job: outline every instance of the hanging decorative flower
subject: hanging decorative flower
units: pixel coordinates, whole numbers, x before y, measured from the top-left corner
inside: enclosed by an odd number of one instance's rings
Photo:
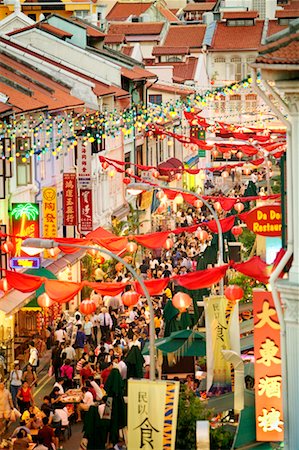
[[[178,292],[173,296],[172,301],[173,306],[179,310],[180,312],[184,312],[190,306],[192,302],[192,298],[187,294],[182,292]]]
[[[79,309],[82,314],[87,315],[91,314],[96,311],[96,305],[93,301],[89,299],[84,299],[79,306]]]
[[[232,301],[242,300],[240,299],[242,299],[244,295],[244,291],[243,290],[240,286],[236,285],[229,285],[225,290],[225,294],[226,298]]]
[[[124,305],[129,307],[130,306],[136,305],[139,299],[140,295],[135,291],[126,291],[122,296],[122,301]]]

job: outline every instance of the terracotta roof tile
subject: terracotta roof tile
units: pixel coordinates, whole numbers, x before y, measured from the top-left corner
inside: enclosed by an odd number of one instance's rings
[[[299,16],[299,9],[288,9],[286,10],[280,10],[276,11],[276,18],[298,18]]]
[[[172,63],[173,65],[173,81],[176,82],[183,82],[189,80],[193,80],[194,78],[195,73],[198,61],[198,59],[194,57],[189,57],[185,63]]]
[[[183,9],[184,12],[201,11],[201,12],[210,11],[215,7],[216,3],[217,2],[202,2],[198,3],[188,3]]]
[[[127,22],[125,23],[111,23],[109,27],[108,34],[125,34],[126,36],[143,35],[159,35],[163,29],[164,23],[162,22],[157,22],[135,23]]]
[[[256,60],[257,63],[270,64],[292,64],[299,65],[299,32],[298,32],[277,40],[261,48],[259,54],[258,58]]]
[[[167,85],[155,84],[150,87],[151,92],[152,91],[158,91],[162,92],[173,93],[181,96],[185,96],[190,95],[195,91],[191,89],[184,89],[184,88],[173,85]]]
[[[259,15],[260,14],[256,11],[246,11],[240,12],[242,11],[238,11],[234,12],[224,12],[223,17],[224,20],[231,19],[256,19]]]
[[[180,8],[170,8],[170,11],[175,15],[178,13],[179,9]]]
[[[41,22],[25,27],[15,30],[12,31],[6,34],[10,36],[21,33],[28,30],[36,28],[62,38],[70,37],[68,38],[70,38],[74,35],[70,33],[59,28],[53,26],[47,23]]]
[[[157,4],[157,6],[156,6],[158,10],[165,18],[168,22],[180,22],[180,21],[176,15],[172,13],[172,11],[171,10],[167,8],[162,6],[162,5]]]
[[[136,66],[135,66],[131,69],[130,69],[123,67],[121,69],[121,74],[125,77],[132,80],[139,80],[152,78],[156,78],[156,75],[149,71],[140,67]]]
[[[152,54],[153,56],[168,55],[185,55],[190,54],[190,52],[189,47],[179,47],[161,46],[157,46],[153,48]]]
[[[170,26],[166,38],[164,42],[164,46],[171,47],[182,47],[197,48],[201,48],[205,33],[206,29],[206,25],[182,25],[177,26]]]
[[[118,44],[126,42],[126,39],[124,34],[109,34],[105,36],[104,43],[107,44]]]
[[[133,46],[125,45],[123,47],[122,45],[121,51],[124,55],[128,56],[132,56],[132,55],[134,48]]]
[[[107,21],[120,21],[125,20],[132,15],[133,16],[139,16],[144,13],[151,7],[152,3],[135,2],[126,2],[122,3],[116,2],[112,8],[107,15],[106,18]]]
[[[271,36],[274,34],[278,33],[278,32],[283,30],[288,27],[286,26],[288,25],[282,25],[278,24],[277,20],[269,20],[268,25],[267,37]]]
[[[102,32],[99,28],[95,26],[91,26],[84,21],[76,17],[71,17],[69,20],[78,24],[86,29],[87,36],[92,37],[105,37],[105,33]]]
[[[210,51],[244,50],[257,50],[260,46],[263,31],[264,21],[257,21],[254,25],[250,26],[228,26],[224,23],[217,23],[216,29],[214,34]]]

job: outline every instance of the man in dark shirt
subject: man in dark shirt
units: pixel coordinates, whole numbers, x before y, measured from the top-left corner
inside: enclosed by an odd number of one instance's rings
[[[76,359],[78,360],[80,359],[82,355],[84,350],[84,346],[86,341],[86,336],[84,332],[82,330],[82,326],[80,323],[78,326],[74,347],[76,351]]]
[[[42,439],[45,446],[49,448],[51,448],[51,446],[52,442],[58,449],[58,440],[54,435],[54,430],[48,424],[49,420],[47,416],[42,419],[43,425],[43,426],[38,432],[38,439]]]

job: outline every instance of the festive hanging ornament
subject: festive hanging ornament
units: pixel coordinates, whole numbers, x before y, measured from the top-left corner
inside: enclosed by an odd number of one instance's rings
[[[213,157],[216,158],[218,155],[218,151],[216,150],[212,150],[212,152],[211,152]]]
[[[154,178],[158,178],[160,174],[158,170],[153,170],[152,175]]]
[[[128,168],[127,170],[126,168],[126,173],[129,175],[133,175],[134,173],[134,169],[132,168]]]
[[[243,232],[243,228],[240,226],[233,226],[231,230],[232,234],[237,237],[238,236],[242,234]]]
[[[237,202],[234,206],[234,209],[239,213],[240,213],[244,210],[244,206],[241,202]]]
[[[97,258],[98,256],[99,250],[93,249],[89,249],[88,248],[87,253],[94,258]]]
[[[0,278],[0,290],[4,292],[7,292],[10,288],[10,287],[6,278],[2,278],[1,280]]]
[[[128,185],[128,184],[132,183],[131,182],[130,178],[126,177],[124,178],[123,179],[123,183]]]
[[[79,306],[79,309],[82,314],[87,315],[91,314],[96,311],[96,305],[93,301],[89,299],[84,299]]]
[[[57,256],[61,251],[58,247],[53,247],[55,248],[51,248],[47,250],[47,251],[50,256],[51,257],[53,258]]]
[[[204,230],[200,230],[199,232],[198,230],[197,236],[199,240],[203,242],[207,240],[209,236],[209,234]]]
[[[122,270],[124,266],[121,262],[118,262],[115,266],[116,273],[117,272],[123,271]]]
[[[223,171],[221,175],[223,177],[221,178],[225,178],[229,177],[229,175],[228,171]]]
[[[198,199],[196,199],[193,204],[195,208],[199,209],[202,208],[203,204],[202,200]]]
[[[243,290],[240,286],[236,285],[229,285],[225,290],[225,295],[227,299],[234,301],[240,300],[242,299],[244,295],[244,291]]]
[[[243,157],[243,153],[240,151],[238,152],[237,152],[236,156],[240,159]]]
[[[168,240],[167,238],[163,247],[168,250],[172,248],[174,244],[173,240],[170,238],[168,238]]]
[[[134,253],[136,252],[138,247],[136,243],[131,241],[126,245],[126,250],[130,253]]]
[[[114,177],[116,173],[115,169],[111,169],[108,173],[109,177],[112,178]]]
[[[182,204],[184,202],[184,198],[183,198],[182,194],[178,194],[174,199],[174,203],[176,203],[178,205]]]
[[[180,312],[184,312],[192,304],[192,300],[190,296],[187,294],[182,292],[178,292],[173,296],[172,301],[173,306],[179,310]]]
[[[130,306],[136,305],[139,299],[140,295],[135,291],[126,291],[122,296],[122,301],[124,305],[129,307]]]
[[[164,192],[161,190],[159,190],[156,194],[157,199],[161,200],[164,196]]]
[[[105,263],[105,258],[101,255],[100,254],[97,258],[97,263],[100,264],[100,265]]]
[[[225,159],[229,159],[231,155],[230,152],[225,152],[224,154],[223,152],[223,156]]]
[[[48,295],[47,293],[42,293],[44,294],[39,295],[37,299],[37,302],[40,307],[44,308],[48,308],[53,305],[54,302],[53,301]]]
[[[222,210],[222,206],[221,206],[220,202],[215,202],[214,205],[214,209],[217,211],[221,211]]]
[[[106,170],[108,169],[109,165],[106,161],[103,161],[101,164],[103,169]]]
[[[14,246],[12,242],[10,241],[6,241],[2,244],[1,248],[4,253],[8,254],[12,254],[14,251]]]
[[[177,173],[175,174],[175,178],[177,181],[181,180],[182,176],[181,173]]]
[[[251,173],[251,172],[250,168],[246,167],[244,168],[243,169],[243,173],[246,175],[250,175]]]

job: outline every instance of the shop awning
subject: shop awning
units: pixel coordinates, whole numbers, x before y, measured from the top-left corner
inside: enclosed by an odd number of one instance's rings
[[[73,265],[77,262],[82,259],[86,252],[87,251],[83,249],[71,254],[66,254],[62,257],[53,262],[46,267],[46,269],[56,275],[62,270],[64,269],[69,265]]]
[[[189,167],[187,168],[191,168],[193,167],[197,164],[199,160],[199,156],[198,155],[194,155],[196,156],[193,156],[186,161],[184,162],[185,166]]]
[[[23,293],[19,291],[15,290],[12,290],[0,299],[0,310],[4,312],[7,316],[11,315],[15,313],[24,306],[34,297],[35,297],[35,292],[29,293]]]

